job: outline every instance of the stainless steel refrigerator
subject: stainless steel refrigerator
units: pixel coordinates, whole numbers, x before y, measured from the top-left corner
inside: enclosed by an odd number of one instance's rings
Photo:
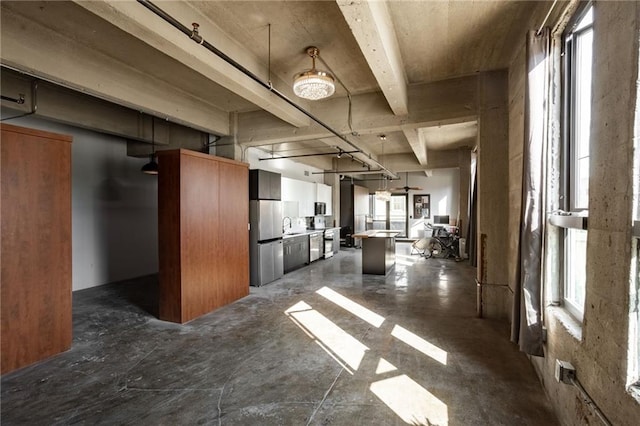
[[[284,273],[283,268],[282,213],[282,206],[281,201],[271,200],[250,200],[250,285],[259,286],[266,284],[282,277]]]

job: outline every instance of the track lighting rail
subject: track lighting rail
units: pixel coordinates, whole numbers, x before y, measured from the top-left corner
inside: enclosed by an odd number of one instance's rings
[[[334,152],[321,153],[311,154],[302,154],[285,156],[281,156],[265,158],[260,158],[259,161],[264,161],[284,159],[297,158],[311,157],[316,156],[339,156],[343,154],[350,154],[360,152],[358,151],[339,151],[338,153]]]
[[[136,0],[142,5],[173,26],[195,42],[201,45],[259,84],[302,113],[322,127],[352,147],[356,152],[367,156],[367,161],[372,163],[381,169],[380,173],[386,174],[394,179],[398,179],[397,175],[386,168],[376,160],[372,159],[370,155],[363,152],[359,147],[344,136],[302,107],[297,104],[273,87],[269,82],[265,82],[259,77],[236,61],[205,40],[199,35],[198,28],[198,24],[193,24],[193,29],[188,28],[149,0]]]

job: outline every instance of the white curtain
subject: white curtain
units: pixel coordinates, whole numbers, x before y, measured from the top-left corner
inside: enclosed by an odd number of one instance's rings
[[[527,73],[525,99],[525,137],[523,153],[521,228],[519,247],[518,280],[515,287],[511,339],[519,344],[521,350],[531,355],[544,356],[542,332],[542,302],[543,298],[542,269],[543,242],[545,217],[544,212],[545,159],[547,148],[547,118],[546,110],[548,106],[550,78],[550,30],[546,27],[538,34],[531,30],[527,35]]]

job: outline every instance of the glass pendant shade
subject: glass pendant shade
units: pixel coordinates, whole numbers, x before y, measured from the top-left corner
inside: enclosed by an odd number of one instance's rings
[[[386,190],[378,190],[376,191],[375,192],[375,197],[377,200],[384,201],[390,201],[391,199],[391,192]]]
[[[312,68],[296,75],[294,79],[293,88],[294,93],[299,97],[310,100],[319,100],[333,95],[335,91],[334,77],[329,72],[315,69],[315,60],[319,54],[319,50],[315,47],[309,47],[306,52],[312,59]]]
[[[294,93],[299,97],[311,100],[319,100],[330,96],[334,94],[335,90],[334,78],[327,72],[311,69],[296,76],[293,86]]]

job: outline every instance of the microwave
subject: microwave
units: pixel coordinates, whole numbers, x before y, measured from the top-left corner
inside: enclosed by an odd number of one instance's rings
[[[314,205],[314,214],[317,215],[325,215],[326,213],[326,203],[322,202],[315,202]]]

